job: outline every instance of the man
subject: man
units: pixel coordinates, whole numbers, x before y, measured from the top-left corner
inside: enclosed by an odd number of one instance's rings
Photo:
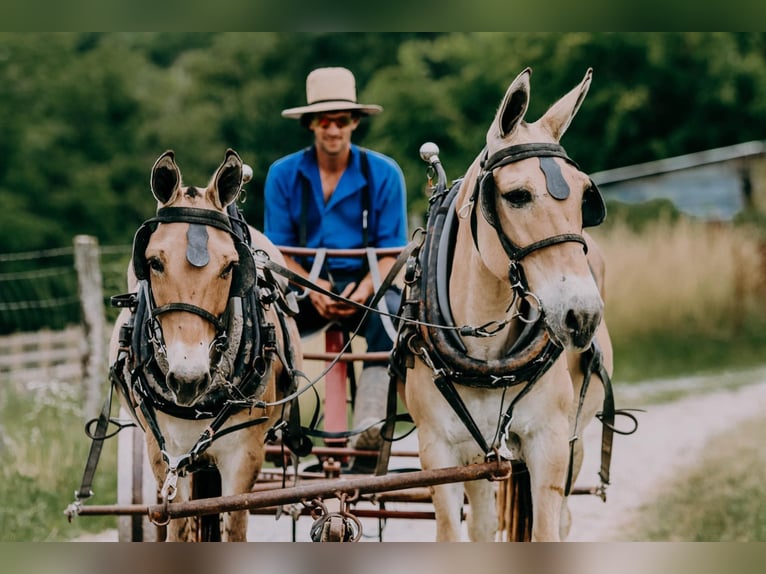
[[[313,133],[314,145],[277,160],[269,169],[265,185],[265,233],[276,245],[336,249],[404,247],[407,241],[405,184],[401,169],[393,159],[371,150],[365,150],[351,143],[351,138],[362,117],[380,113],[383,107],[357,103],[355,77],[348,69],[337,67],[315,69],[306,79],[307,105],[284,110],[281,116],[300,120],[302,125]],[[288,268],[318,285],[356,303],[367,304],[375,293],[373,278],[366,260],[358,258],[330,258],[312,274],[313,261],[287,257]],[[363,314],[356,306],[309,289],[296,319],[302,334],[309,334],[331,323],[339,323],[349,330],[356,329]],[[388,380],[385,362],[365,362],[357,387],[352,428],[365,428],[385,417]],[[368,352],[390,351],[393,343],[379,314],[369,312],[360,332],[366,340]],[[382,443],[379,423],[352,440],[352,446],[362,449],[378,449]],[[388,291],[385,298],[389,312],[397,312],[400,294],[395,288]],[[380,277],[384,279],[397,258],[384,256],[378,263]]]

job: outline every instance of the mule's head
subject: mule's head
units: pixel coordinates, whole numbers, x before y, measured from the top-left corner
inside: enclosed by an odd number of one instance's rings
[[[600,224],[605,215],[603,200],[591,179],[568,158],[559,141],[577,112],[590,86],[592,71],[588,70],[580,84],[559,100],[535,123],[526,123],[524,116],[529,102],[531,69],[526,69],[511,83],[487,133],[483,164],[476,163],[472,168],[477,175],[479,192],[475,198],[487,223],[479,237],[490,248],[481,250],[485,263],[497,277],[511,277],[511,281],[522,282],[524,291],[538,298],[551,337],[568,349],[579,350],[588,346],[602,317],[603,303],[587,262],[583,227]]]
[[[146,223],[137,234],[134,246],[133,265],[136,276],[148,281],[154,311],[155,349],[160,366],[165,372],[167,386],[180,406],[190,406],[196,403],[210,387],[215,369],[225,343],[226,326],[223,319],[231,294],[242,289],[239,264],[248,256],[231,232],[225,209],[239,194],[243,179],[243,163],[235,151],[227,150],[224,160],[205,188],[182,185],[181,171],[176,164],[173,151],[167,151],[156,160],[151,173],[151,190],[158,202],[158,212],[150,227]]]

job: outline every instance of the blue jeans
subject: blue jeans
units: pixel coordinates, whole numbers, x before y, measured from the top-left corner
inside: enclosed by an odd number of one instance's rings
[[[387,352],[392,350],[393,342],[384,328],[380,314],[370,311],[359,310],[359,312],[341,322],[337,322],[346,332],[353,332],[358,329],[357,333],[365,338],[368,352]],[[299,314],[295,317],[301,336],[308,336],[327,326],[331,322],[320,315],[307,296],[299,302]],[[341,293],[349,283],[357,281],[359,272],[333,272],[333,293]],[[401,290],[396,286],[392,285],[386,292],[384,297],[389,314],[394,314],[398,311],[401,299]],[[387,362],[373,361],[364,361],[364,368],[372,366],[384,366]]]

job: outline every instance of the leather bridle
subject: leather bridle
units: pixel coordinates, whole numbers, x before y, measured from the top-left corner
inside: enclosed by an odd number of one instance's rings
[[[478,175],[469,203],[474,206],[478,203],[484,218],[495,231],[498,239],[509,260],[509,278],[514,290],[524,293],[528,291],[528,285],[521,264],[522,259],[534,252],[548,247],[568,242],[580,243],[587,254],[587,244],[581,233],[567,233],[550,236],[522,247],[515,244],[503,230],[497,211],[496,200],[496,188],[494,184],[494,170],[506,165],[530,158],[540,158],[542,167],[550,193],[556,199],[562,200],[569,196],[568,187],[562,191],[559,184],[558,190],[554,191],[554,185],[550,170],[542,164],[542,158],[551,157],[560,157],[579,169],[577,165],[566,153],[563,147],[557,144],[533,143],[509,146],[489,156],[486,148],[480,164],[481,171]],[[478,226],[475,206],[471,213],[471,230],[474,243],[478,252]]]

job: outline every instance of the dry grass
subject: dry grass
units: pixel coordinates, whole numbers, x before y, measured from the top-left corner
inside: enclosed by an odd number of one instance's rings
[[[604,251],[607,263],[607,317],[613,337],[618,340],[627,340],[660,331],[670,331],[680,333],[711,332],[726,326],[736,326],[749,313],[758,309],[764,286],[764,267],[761,242],[755,229],[722,224],[714,225],[687,219],[672,222],[661,217],[637,232],[620,220],[609,228],[594,234]]]

